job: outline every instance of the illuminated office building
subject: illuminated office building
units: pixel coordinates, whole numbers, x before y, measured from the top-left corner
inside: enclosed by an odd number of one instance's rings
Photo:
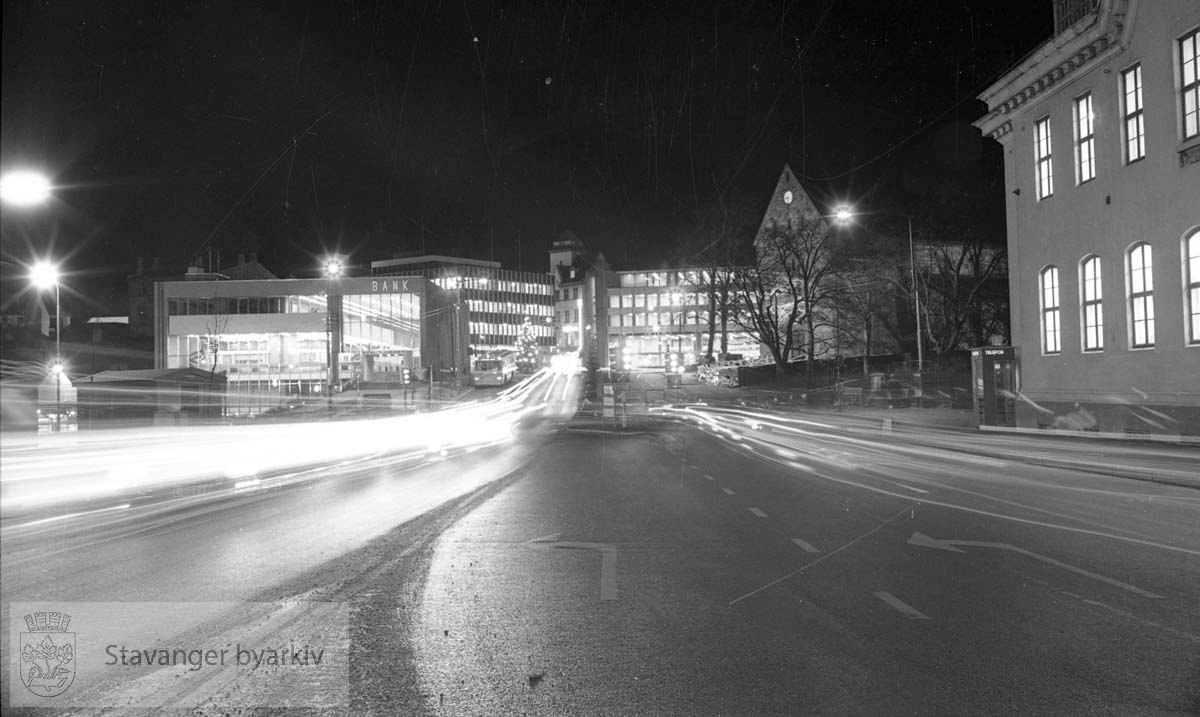
[[[518,350],[521,330],[528,316],[538,344],[544,354],[548,354],[554,346],[553,310],[553,279],[545,274],[501,268],[500,262],[433,255],[419,255],[371,262],[371,276],[387,276],[398,275],[423,277],[440,287],[460,302],[466,311],[468,354],[485,356]]]
[[[463,318],[455,308],[454,295],[419,277],[360,277],[356,278],[263,280],[200,280],[155,283],[155,362],[158,369],[193,367],[227,375],[229,415],[256,414],[289,398],[309,399],[352,388],[364,382],[387,381],[407,368],[423,378],[431,370],[454,374],[468,365]]]

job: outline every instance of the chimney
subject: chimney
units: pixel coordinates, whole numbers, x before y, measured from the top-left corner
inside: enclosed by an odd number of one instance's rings
[[[151,269],[154,271],[158,271],[160,268],[160,257],[153,257],[152,260]]]
[[[256,256],[256,252],[250,252],[248,256],[248,263],[254,263],[257,261]]]
[[[237,266],[241,266],[245,265],[245,255],[240,252],[237,256]]]
[[[136,264],[136,274],[140,275],[144,273],[144,257],[138,256]]]

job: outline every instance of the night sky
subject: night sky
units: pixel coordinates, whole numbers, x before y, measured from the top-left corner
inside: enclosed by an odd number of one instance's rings
[[[1051,34],[1051,3],[828,0],[486,2],[445,0],[292,2],[6,0],[3,5],[2,166],[40,166],[57,184],[55,202],[35,211],[4,210],[3,260],[18,263],[52,250],[103,305],[141,256],[181,267],[197,254],[220,251],[223,265],[251,250],[280,275],[309,273],[326,250],[340,250],[360,265],[410,249],[469,256],[545,271],[545,251],[558,233],[569,229],[620,267],[654,265],[678,258],[680,242],[719,198],[756,222],[786,161],[819,202],[853,201],[859,210],[906,210],[947,226],[969,219],[1003,242],[1001,150],[968,125],[984,111],[974,95]]]

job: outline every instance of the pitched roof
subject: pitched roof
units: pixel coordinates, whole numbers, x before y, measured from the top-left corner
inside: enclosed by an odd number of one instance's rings
[[[795,226],[802,218],[810,221],[814,219],[821,220],[823,216],[816,207],[811,198],[789,166],[785,164],[765,212],[756,235],[761,233],[773,223],[782,226],[790,222]]]

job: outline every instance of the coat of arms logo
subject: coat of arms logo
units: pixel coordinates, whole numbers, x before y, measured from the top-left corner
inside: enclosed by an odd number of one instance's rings
[[[71,686],[75,675],[76,633],[67,631],[71,618],[69,614],[50,611],[40,611],[25,615],[28,632],[20,633],[21,665],[21,679],[26,688],[36,695],[43,697],[52,697],[63,693]]]

